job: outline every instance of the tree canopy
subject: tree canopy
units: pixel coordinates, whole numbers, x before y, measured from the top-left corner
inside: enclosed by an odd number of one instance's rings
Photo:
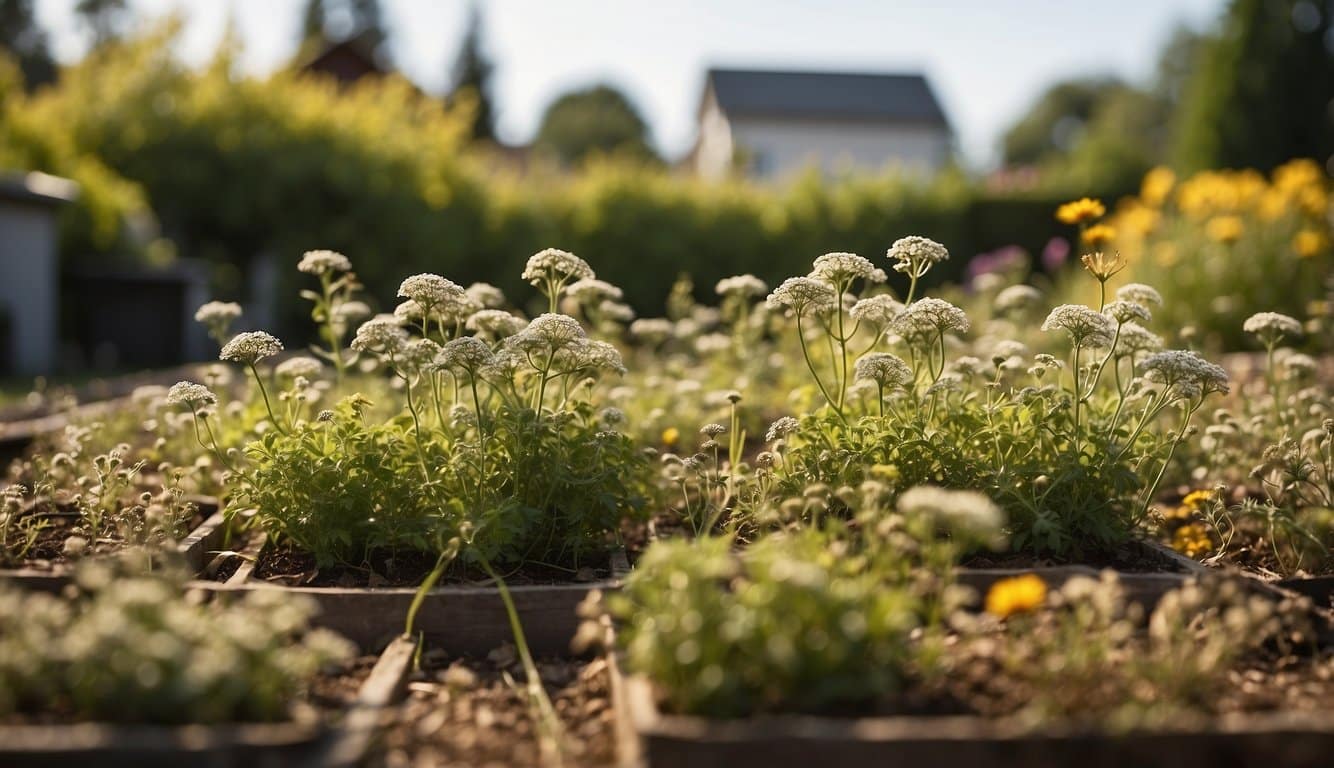
[[[536,152],[550,155],[566,166],[577,165],[594,154],[614,154],[649,160],[658,159],[649,143],[647,125],[635,107],[621,91],[609,85],[604,84],[567,93],[556,99],[545,111],[533,147]]]

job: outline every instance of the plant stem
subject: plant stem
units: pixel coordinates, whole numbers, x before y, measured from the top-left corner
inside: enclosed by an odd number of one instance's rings
[[[262,395],[268,415],[275,428],[281,433],[287,434],[281,423],[276,417],[273,412],[267,392],[262,379],[254,363],[250,363],[249,366],[256,380]]]
[[[441,552],[434,567],[419,587],[407,612],[404,634],[408,636],[412,636],[415,623],[415,619],[424,601],[426,596],[442,576],[445,569],[457,554],[456,550],[447,549]]]

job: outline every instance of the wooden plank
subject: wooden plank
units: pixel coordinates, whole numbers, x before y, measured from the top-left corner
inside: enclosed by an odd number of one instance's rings
[[[770,716],[732,721],[713,721],[700,718],[662,714],[657,708],[649,681],[641,677],[628,677],[626,712],[642,745],[646,765],[657,768],[782,768],[786,766],[845,765],[909,766],[956,765],[980,768],[1037,768],[1076,765],[1086,768],[1165,767],[1212,768],[1222,765],[1265,765],[1324,768],[1334,746],[1334,716],[1329,713],[1256,713],[1224,716],[1193,725],[1165,724],[1164,729],[1117,734],[1059,727],[1030,732],[1015,722],[963,716],[934,717],[828,718],[809,716]]]
[[[240,585],[250,581],[261,553],[268,541],[268,535],[262,531],[256,531],[251,537],[242,551],[243,561],[237,570],[228,578],[226,583],[230,585]]]
[[[323,732],[321,725],[313,723],[248,724],[215,726],[195,725],[174,727],[130,726],[95,723],[64,725],[0,725],[0,764],[8,768],[46,768],[50,766],[108,766],[116,768],[203,766],[210,768],[276,768],[289,765],[309,752]]]
[[[351,768],[362,762],[378,734],[384,710],[399,700],[405,690],[407,679],[412,669],[417,644],[411,638],[399,637],[389,644],[360,688],[356,699],[337,727],[307,764],[313,768]]]

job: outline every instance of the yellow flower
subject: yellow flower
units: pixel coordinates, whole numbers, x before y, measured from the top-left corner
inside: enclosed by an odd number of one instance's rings
[[[1100,251],[1092,254],[1086,254],[1081,257],[1081,261],[1091,274],[1100,281],[1104,282],[1121,270],[1126,266],[1126,262],[1121,256],[1119,252],[1109,256]]]
[[[1002,618],[1021,612],[1031,611],[1043,604],[1047,593],[1047,586],[1043,579],[1035,574],[1031,573],[999,580],[989,588],[985,601],[985,608],[987,612]]]
[[[1234,243],[1244,234],[1245,226],[1241,218],[1233,215],[1214,216],[1206,223],[1206,233],[1209,238],[1217,242],[1228,244]]]
[[[1081,239],[1084,244],[1094,247],[1097,247],[1109,242],[1115,238],[1116,234],[1116,229],[1111,226],[1104,224],[1096,224],[1085,229],[1081,234]]]
[[[1182,502],[1182,506],[1195,510],[1199,510],[1212,500],[1213,496],[1213,491],[1201,489],[1192,491],[1183,498]]]
[[[1056,218],[1066,224],[1081,224],[1102,217],[1106,211],[1105,207],[1101,201],[1085,197],[1062,205],[1057,209]]]
[[[1310,258],[1327,249],[1329,245],[1328,239],[1320,231],[1305,229],[1296,233],[1292,242],[1293,249],[1301,258]]]
[[[672,447],[675,446],[679,439],[680,435],[679,429],[675,427],[668,427],[661,433],[661,440],[664,445],[668,447]]]
[[[1142,182],[1140,196],[1144,203],[1150,206],[1159,207],[1165,202],[1176,182],[1176,174],[1168,168],[1162,167],[1156,167],[1147,173]]]
[[[1173,549],[1190,558],[1198,558],[1213,550],[1213,542],[1209,535],[1207,525],[1197,522],[1178,528],[1173,536],[1171,544]]]

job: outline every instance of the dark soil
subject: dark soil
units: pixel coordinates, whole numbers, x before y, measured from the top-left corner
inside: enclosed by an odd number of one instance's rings
[[[439,652],[425,654],[422,671],[413,678],[406,701],[394,709],[380,745],[367,763],[374,768],[406,768],[418,766],[537,766],[541,764],[537,728],[523,688],[525,677],[512,646],[501,646],[486,659],[452,657]],[[537,662],[542,681],[564,728],[563,755],[565,765],[606,766],[616,765],[615,727],[605,660],[542,659]],[[514,685],[504,680],[507,673]]]
[[[373,552],[362,567],[340,565],[323,568],[318,567],[313,556],[288,545],[273,545],[265,548],[258,561],[253,578],[293,586],[336,587],[414,587],[419,585],[435,566],[436,555],[408,550],[396,552]],[[561,564],[525,563],[517,568],[499,571],[508,586],[582,583],[610,577],[610,567],[608,554],[585,559],[579,566]],[[490,578],[479,569],[455,562],[439,581],[441,585],[474,585],[491,583]]]
[[[1152,551],[1132,543],[1128,543],[1111,552],[1091,553],[1085,556],[1064,558],[1045,557],[1023,552],[990,553],[986,552],[976,553],[964,559],[960,565],[967,568],[990,569],[1029,569],[1041,567],[1079,565],[1085,565],[1099,570],[1109,568],[1126,573],[1181,573],[1181,568]]]
[[[40,501],[22,515],[24,519],[40,518],[45,524],[37,535],[33,544],[17,567],[46,570],[69,564],[75,560],[66,555],[64,549],[66,540],[73,535],[85,536],[80,515],[72,506],[54,504],[48,501]],[[107,523],[96,540],[90,542],[83,558],[114,553],[126,548],[129,544],[118,534],[113,524]],[[196,512],[184,526],[184,531],[193,531],[207,518],[204,510]]]

